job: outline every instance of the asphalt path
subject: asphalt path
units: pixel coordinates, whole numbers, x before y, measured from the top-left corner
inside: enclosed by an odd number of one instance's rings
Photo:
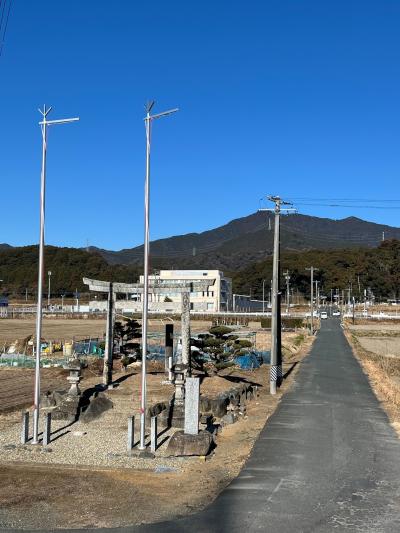
[[[261,433],[245,466],[238,477],[202,512],[177,520],[144,526],[97,530],[102,533],[178,533],[182,532],[201,533],[256,532],[299,533],[347,531],[365,533],[400,532],[400,442],[371,389],[366,377],[353,355],[337,319],[324,320],[310,355],[303,362],[290,392],[286,394]]]

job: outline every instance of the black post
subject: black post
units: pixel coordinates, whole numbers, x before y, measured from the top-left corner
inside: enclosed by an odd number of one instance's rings
[[[169,323],[165,325],[165,371],[168,376],[169,381],[172,379],[170,374],[171,372],[173,352],[173,341],[174,327],[173,323]]]

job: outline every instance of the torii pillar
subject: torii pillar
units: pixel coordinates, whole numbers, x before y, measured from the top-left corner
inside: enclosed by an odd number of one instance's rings
[[[115,314],[115,304],[116,296],[113,289],[113,284],[111,281],[109,285],[107,307],[107,314],[106,333],[105,348],[103,372],[103,384],[108,386],[112,383],[113,360],[114,336]]]

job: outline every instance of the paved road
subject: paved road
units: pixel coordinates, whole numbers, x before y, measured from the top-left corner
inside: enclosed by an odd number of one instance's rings
[[[295,533],[340,532],[347,531],[365,533],[400,532],[400,443],[378,403],[359,365],[353,356],[337,320],[331,319],[324,322],[309,357],[303,363],[291,392],[284,397],[277,410],[261,433],[250,457],[241,473],[205,511],[180,520],[135,528],[122,528],[111,530],[117,533],[168,533],[189,532],[193,533],[264,532]]]

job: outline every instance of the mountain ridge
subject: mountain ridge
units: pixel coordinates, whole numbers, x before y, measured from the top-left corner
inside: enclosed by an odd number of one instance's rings
[[[272,212],[259,211],[230,221],[216,228],[198,232],[193,232],[155,240],[150,243],[151,263],[152,268],[215,268],[232,271],[242,268],[271,255],[273,247],[273,236],[274,216]],[[281,216],[281,250],[296,252],[317,249],[336,249],[356,247],[375,247],[379,245],[384,234],[386,239],[400,239],[400,228],[363,220],[358,217],[352,216],[341,219],[335,219],[299,214],[291,214]],[[115,251],[96,247],[80,248],[100,255],[111,265],[143,265],[143,245],[130,248],[125,248]],[[0,248],[9,249],[7,244],[0,244]]]
[[[232,270],[244,267],[271,254],[273,247],[273,236],[274,214],[264,212],[256,212],[246,216],[232,220],[217,228],[198,233],[191,233],[159,239],[151,242],[150,247],[153,266],[161,268],[209,268],[211,267]],[[299,214],[281,216],[281,245],[283,250],[294,251],[317,249],[332,249],[352,247],[376,247],[381,243],[383,231],[387,239],[400,239],[400,228],[367,221],[354,216],[338,220]],[[143,245],[114,251],[97,248],[92,248],[111,264],[141,265],[143,257]]]

